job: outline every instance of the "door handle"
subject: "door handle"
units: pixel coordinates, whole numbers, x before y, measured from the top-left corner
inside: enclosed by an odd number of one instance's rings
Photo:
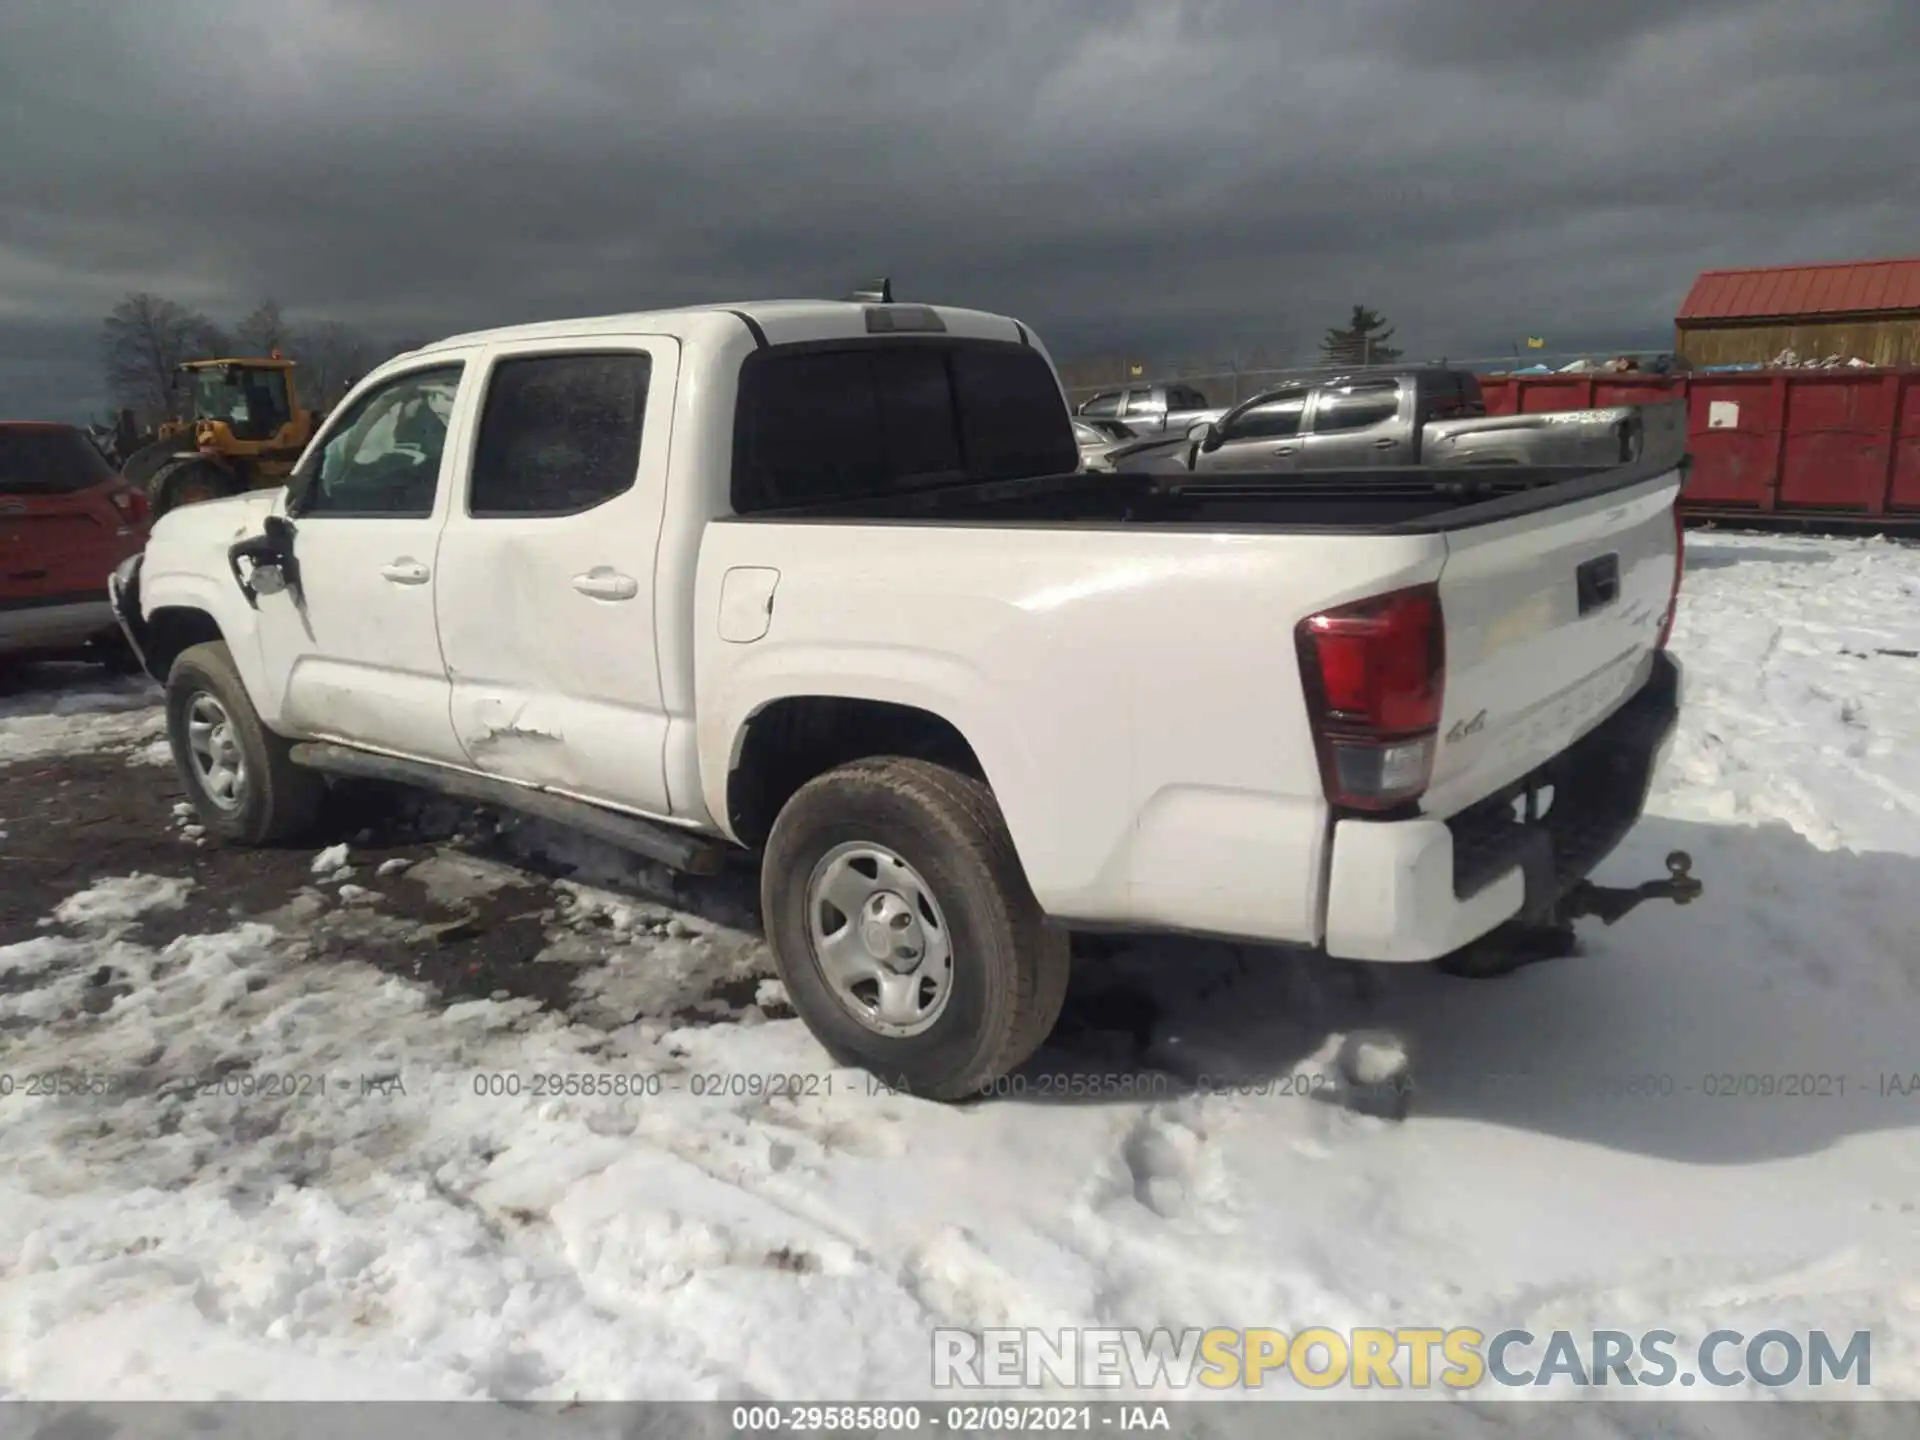
[[[1374,448],[1384,449],[1393,448],[1399,444],[1398,440],[1391,438],[1381,438],[1373,442]]]
[[[425,583],[430,577],[430,571],[426,565],[407,557],[401,557],[381,567],[380,572],[383,577],[394,583],[406,585],[417,585]]]
[[[638,593],[638,582],[633,578],[603,565],[582,574],[574,576],[571,582],[574,590],[593,599],[613,601],[633,599]]]
[[[1272,453],[1279,455],[1286,455],[1296,453],[1300,447],[1296,445],[1281,445],[1274,447]]]

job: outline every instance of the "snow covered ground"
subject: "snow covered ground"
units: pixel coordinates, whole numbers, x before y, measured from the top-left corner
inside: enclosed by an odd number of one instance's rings
[[[562,1010],[525,1000],[445,1002],[427,987],[336,955],[410,923],[391,914],[375,870],[333,855],[283,910],[154,942],[155,924],[192,901],[189,879],[107,876],[61,903],[38,936],[0,951],[0,1045],[14,1091],[0,1099],[0,1393],[20,1398],[925,1397],[931,1327],[1415,1325],[1678,1331],[1871,1328],[1875,1394],[1920,1399],[1920,1094],[1881,1094],[1880,1075],[1920,1072],[1920,551],[1883,542],[1694,534],[1675,648],[1689,668],[1684,726],[1649,816],[1599,878],[1633,884],[1685,848],[1707,890],[1696,906],[1648,905],[1610,929],[1586,922],[1586,954],[1488,983],[1169,941],[1084,967],[1061,1039],[1030,1069],[1028,1094],[958,1110],[887,1096],[828,1064],[771,984],[743,887],[719,885],[671,909],[635,889],[563,885],[546,916],[550,960],[590,961]],[[137,685],[92,683],[60,700],[0,701],[0,763],[94,747],[151,760],[158,719]],[[1343,1036],[1362,1026],[1398,1030],[1413,1053],[1418,1099],[1403,1124],[1280,1092],[1273,1078],[1324,1072]],[[1043,1075],[1130,1067],[1129,1024],[1166,1091],[1134,1100],[1037,1094]],[[483,891],[515,877],[447,858],[418,874],[421,883]],[[28,1096],[25,1079],[54,1069],[103,1078],[104,1095]],[[1268,1082],[1268,1094],[1193,1094],[1177,1079],[1205,1072]],[[1835,1076],[1807,1098],[1755,1093],[1781,1075]],[[610,887],[625,868],[575,843],[571,853]],[[741,998],[708,1017],[685,1007],[728,981]],[[531,1095],[543,1074],[570,1088],[636,1093]],[[811,1093],[770,1095],[785,1074]]]

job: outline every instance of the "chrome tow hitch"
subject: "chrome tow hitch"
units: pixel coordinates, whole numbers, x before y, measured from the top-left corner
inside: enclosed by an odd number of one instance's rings
[[[1668,879],[1649,881],[1635,887],[1605,887],[1582,880],[1562,900],[1562,914],[1570,920],[1593,916],[1610,926],[1647,900],[1669,900],[1678,905],[1689,904],[1703,894],[1703,883],[1691,876],[1692,859],[1685,851],[1673,851],[1666,858]]]

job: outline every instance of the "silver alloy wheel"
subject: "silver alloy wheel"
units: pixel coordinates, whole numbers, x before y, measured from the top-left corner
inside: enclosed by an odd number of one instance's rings
[[[187,710],[187,737],[198,784],[209,799],[222,810],[233,811],[245,803],[247,776],[244,754],[230,716],[220,701],[209,693],[199,692],[192,697]]]
[[[814,867],[806,891],[808,931],[816,961],[832,992],[856,1019],[875,1034],[908,1038],[928,1030],[944,1011],[952,991],[954,951],[945,919],[930,887],[913,867],[892,851],[872,843],[854,842],[835,846]]]

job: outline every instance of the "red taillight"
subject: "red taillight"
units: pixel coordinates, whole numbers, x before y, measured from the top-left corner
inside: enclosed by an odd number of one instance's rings
[[[1675,547],[1674,568],[1667,610],[1658,634],[1655,650],[1664,650],[1668,643],[1677,613],[1677,604],[1682,582],[1684,566],[1684,521],[1676,501],[1673,516],[1675,532]]]
[[[1437,586],[1425,585],[1345,605],[1307,617],[1296,629],[1296,642],[1327,799],[1335,805],[1364,810],[1387,810],[1420,796],[1429,781],[1442,705],[1444,674],[1444,630]]]
[[[150,505],[145,495],[136,488],[127,487],[111,490],[109,498],[122,516],[129,524],[138,525],[145,524],[150,515]]]

